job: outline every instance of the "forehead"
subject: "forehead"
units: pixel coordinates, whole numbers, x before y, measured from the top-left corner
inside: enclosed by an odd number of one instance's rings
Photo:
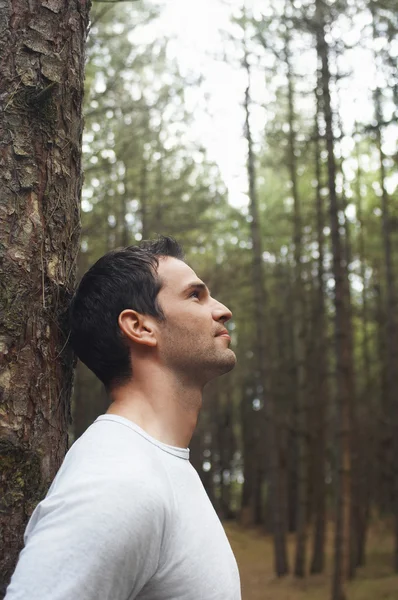
[[[178,292],[193,281],[200,281],[196,274],[187,264],[182,261],[172,257],[161,257],[159,260],[159,265],[157,270],[158,274],[162,281],[162,289]]]

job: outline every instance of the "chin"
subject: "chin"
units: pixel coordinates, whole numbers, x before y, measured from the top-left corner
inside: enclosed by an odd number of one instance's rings
[[[229,348],[220,361],[214,361],[217,362],[216,368],[218,367],[217,372],[214,373],[213,378],[220,376],[232,370],[235,366],[237,361],[235,353],[231,350]]]

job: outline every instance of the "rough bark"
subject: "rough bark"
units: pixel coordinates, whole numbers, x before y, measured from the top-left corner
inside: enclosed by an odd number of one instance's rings
[[[0,465],[2,476],[0,495],[0,526],[2,543],[0,556],[1,586],[5,586],[13,570],[21,545],[25,524],[38,500],[44,495],[64,456],[68,444],[67,429],[69,420],[73,360],[67,345],[67,331],[62,317],[74,287],[76,259],[79,241],[79,206],[81,183],[81,141],[85,43],[89,4],[81,0],[7,1],[0,3],[0,94],[2,109],[0,113],[0,255],[1,259],[0,310],[0,353],[1,359],[0,388],[2,404],[0,415]]]

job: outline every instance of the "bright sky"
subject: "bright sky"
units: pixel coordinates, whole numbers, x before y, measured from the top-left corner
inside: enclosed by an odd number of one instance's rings
[[[164,11],[158,25],[159,33],[167,34],[174,38],[170,43],[169,48],[170,55],[177,58],[183,75],[190,73],[201,73],[204,77],[200,92],[196,87],[186,89],[186,101],[189,109],[194,112],[195,118],[192,128],[192,136],[202,141],[208,150],[209,158],[216,161],[219,166],[228,189],[231,204],[241,206],[247,204],[246,190],[247,186],[245,167],[246,145],[243,135],[243,117],[242,104],[245,81],[241,71],[222,60],[221,54],[224,38],[222,31],[230,29],[230,8],[224,3],[214,0],[159,0],[159,4],[164,5]]]
[[[195,87],[186,89],[186,101],[195,116],[191,131],[193,138],[198,139],[206,146],[210,158],[217,162],[227,185],[231,204],[242,207],[247,204],[247,182],[245,166],[247,148],[243,135],[244,114],[242,105],[246,79],[244,72],[235,64],[227,63],[223,58],[223,48],[227,45],[225,31],[231,31],[231,5],[242,6],[243,0],[155,0],[163,9],[159,22],[150,26],[151,38],[155,34],[173,38],[169,46],[170,56],[178,60],[182,74],[202,74],[203,82],[199,90]],[[378,76],[371,52],[357,46],[344,54],[344,61],[340,62],[339,69],[349,75],[340,81],[340,111],[345,131],[349,135],[353,129],[355,119],[365,122],[371,121],[373,114],[370,85],[374,85]],[[257,106],[252,108],[252,119],[253,131],[260,135],[264,130],[268,119],[273,117],[260,106],[271,98],[262,68],[253,73],[252,94]],[[348,43],[357,45],[361,36],[361,29],[370,17],[365,15],[356,19],[354,28],[348,20],[342,17],[339,28],[335,30],[335,37],[344,39]],[[314,72],[314,52],[310,49],[307,53],[299,52],[295,57],[294,70],[304,75]],[[385,141],[385,151],[390,154],[396,147],[398,135],[397,127]],[[252,7],[260,15],[260,10],[267,11],[267,0],[246,0],[246,7]],[[342,145],[343,155],[353,150],[348,138]],[[398,178],[389,182],[390,194],[398,183]],[[273,6],[281,1],[273,0]],[[307,80],[311,86],[310,74]]]

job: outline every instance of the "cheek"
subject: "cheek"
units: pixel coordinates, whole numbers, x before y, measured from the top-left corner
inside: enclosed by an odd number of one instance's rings
[[[212,318],[207,314],[197,312],[194,314],[184,315],[184,318],[178,319],[175,322],[173,326],[174,331],[173,335],[174,337],[178,336],[180,338],[181,344],[184,344],[184,338],[189,339],[191,344],[193,339],[198,338],[209,337],[209,334],[212,330]]]
[[[198,303],[192,303],[190,307],[167,311],[166,316],[165,328],[167,331],[167,335],[174,338],[178,336],[190,335],[192,342],[192,335],[208,334],[214,330],[214,321],[212,313],[209,307]],[[184,343],[183,338],[180,343]]]

